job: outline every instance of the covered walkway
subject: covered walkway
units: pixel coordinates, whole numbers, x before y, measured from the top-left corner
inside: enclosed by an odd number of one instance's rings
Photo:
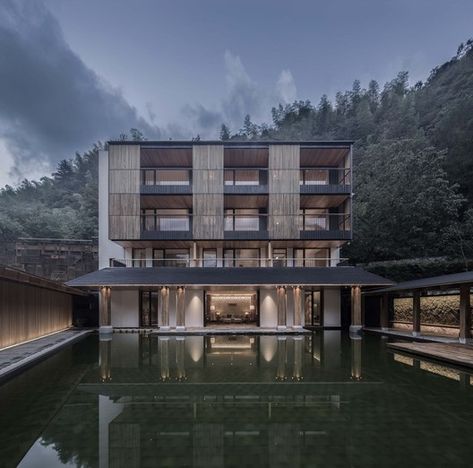
[[[459,315],[458,338],[461,343],[465,343],[471,339],[471,329],[472,325],[471,312],[471,288],[473,284],[473,271],[465,272],[415,280],[399,283],[393,286],[372,291],[364,292],[365,296],[374,296],[379,297],[379,306],[380,311],[379,322],[380,326],[378,330],[388,333],[396,331],[398,335],[401,330],[396,330],[391,327],[391,314],[393,298],[399,295],[408,295],[412,301],[412,328],[410,334],[404,330],[405,337],[422,337],[421,328],[421,298],[433,293],[438,294],[443,291],[458,291],[459,299]]]

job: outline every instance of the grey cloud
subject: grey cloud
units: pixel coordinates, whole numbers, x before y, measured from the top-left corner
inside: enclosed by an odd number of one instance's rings
[[[268,121],[271,107],[278,104],[292,102],[296,97],[296,86],[290,70],[282,70],[273,89],[267,90],[258,85],[248,74],[240,58],[227,50],[224,55],[225,73],[227,92],[216,110],[210,109],[200,104],[185,107],[183,114],[189,120],[195,131],[206,137],[216,137],[221,123],[226,123],[234,131],[238,130],[242,125],[245,115],[250,114],[254,122]]]
[[[0,10],[0,138],[4,140],[16,163],[16,170],[19,175],[35,160],[42,164],[46,163],[53,164],[62,158],[71,156],[74,151],[88,148],[93,142],[117,136],[133,127],[140,128],[149,138],[160,138],[161,131],[139,116],[135,108],[128,103],[119,92],[106,83],[89,68],[83,62],[69,47],[55,18],[40,1],[16,0],[1,0]]]

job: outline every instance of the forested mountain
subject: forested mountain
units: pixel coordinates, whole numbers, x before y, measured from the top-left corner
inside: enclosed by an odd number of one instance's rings
[[[333,102],[324,95],[316,106],[309,101],[299,101],[272,109],[272,123],[255,125],[247,115],[241,129],[233,134],[224,123],[221,129],[221,139],[354,139],[355,200],[354,205],[354,240],[344,251],[355,262],[441,256],[458,259],[466,266],[473,255],[473,45],[471,40],[460,46],[456,55],[449,61],[434,69],[426,81],[408,85],[408,72],[402,72],[381,88],[376,81],[371,81],[365,89],[359,81],[355,81],[351,90],[337,93]],[[17,188],[5,187],[0,193],[0,234],[4,240],[20,236],[67,237],[88,238],[97,234],[97,153],[102,144],[96,144],[89,152],[61,162],[52,177],[44,177],[39,182],[25,181]],[[131,135],[136,139],[143,137],[134,129]]]

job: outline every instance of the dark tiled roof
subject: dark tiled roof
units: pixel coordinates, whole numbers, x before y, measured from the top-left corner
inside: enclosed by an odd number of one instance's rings
[[[473,271],[466,272],[444,275],[403,282],[398,283],[392,286],[370,292],[370,294],[389,292],[408,291],[419,289],[431,289],[441,287],[453,287],[468,283],[473,284]]]
[[[378,286],[386,286],[394,283],[391,281],[357,267],[278,268],[157,268],[107,268],[84,275],[68,282],[68,286],[81,287],[118,286],[183,285],[200,285],[204,286],[217,285],[333,285],[343,286],[347,285]]]
[[[144,147],[161,146],[182,146],[203,145],[248,146],[265,146],[270,145],[293,144],[304,146],[318,146],[322,147],[326,146],[331,147],[341,147],[350,146],[354,142],[351,140],[269,140],[194,140],[171,140],[151,141],[147,140],[143,141],[127,140],[111,140],[107,143],[115,145],[139,145]]]
[[[39,276],[14,268],[4,265],[0,265],[0,281],[5,281],[37,287],[40,288],[52,290],[75,295],[84,295],[84,292],[65,285],[62,283],[50,280],[46,278]]]

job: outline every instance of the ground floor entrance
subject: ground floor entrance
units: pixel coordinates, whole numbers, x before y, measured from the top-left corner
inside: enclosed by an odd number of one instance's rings
[[[340,327],[341,323],[340,287],[267,285],[262,287],[244,286],[165,286],[157,285],[145,288],[111,288],[104,288],[101,312],[112,328],[155,328],[163,331],[205,328],[234,329],[256,328],[277,330],[298,329],[305,327]]]
[[[204,326],[229,326],[248,325],[259,326],[259,304],[257,291],[247,290],[238,291],[206,292],[204,301],[205,305],[204,322]]]

